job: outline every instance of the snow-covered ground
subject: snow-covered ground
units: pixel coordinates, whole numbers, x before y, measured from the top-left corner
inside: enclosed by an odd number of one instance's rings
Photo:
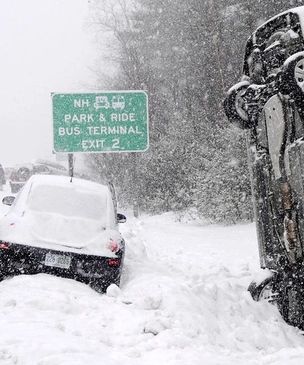
[[[173,214],[169,213],[158,216],[146,216],[136,219],[128,215],[128,222],[120,226],[126,241],[127,249],[124,272],[120,289],[114,286],[110,287],[107,294],[101,295],[81,283],[45,275],[15,277],[0,283],[0,365],[147,365],[227,365],[302,365],[304,360],[304,338],[300,331],[284,323],[275,307],[265,302],[254,302],[246,290],[253,277],[259,270],[258,254],[254,224],[243,224],[230,227],[210,226],[192,222],[177,222]],[[7,185],[0,198],[10,193]],[[0,204],[0,214],[5,214],[6,207]]]

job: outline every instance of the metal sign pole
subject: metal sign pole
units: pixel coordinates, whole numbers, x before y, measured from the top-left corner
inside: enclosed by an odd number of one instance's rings
[[[68,155],[68,159],[69,175],[72,179],[73,178],[74,170],[74,162],[73,155],[74,154],[70,153]]]

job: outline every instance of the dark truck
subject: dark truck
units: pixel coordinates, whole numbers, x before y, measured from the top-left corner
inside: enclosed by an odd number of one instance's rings
[[[249,38],[246,44],[242,79],[228,91],[224,104],[225,113],[231,123],[246,131],[249,160],[253,193],[260,261],[263,274],[251,283],[248,288],[254,300],[267,299],[276,304],[285,321],[290,324],[304,330],[304,125],[304,6],[291,9],[272,18],[258,28]]]

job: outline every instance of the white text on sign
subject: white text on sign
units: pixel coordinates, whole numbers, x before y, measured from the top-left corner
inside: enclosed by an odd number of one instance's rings
[[[88,126],[87,131],[89,135],[107,135],[118,134],[123,135],[138,134],[142,134],[142,132],[140,131],[138,126],[132,127],[134,126],[125,127],[127,126],[100,126],[102,127],[96,126],[97,127]],[[60,127],[58,130],[58,135],[60,136],[71,135],[80,135],[81,133],[81,129],[77,126],[75,127]]]
[[[93,123],[95,122],[94,118],[94,114],[65,114],[64,117],[64,122],[67,123],[77,123],[81,124],[88,123]],[[110,122],[134,122],[136,121],[135,117],[135,113],[113,113],[111,114],[110,115]],[[107,121],[104,115],[105,114],[100,114],[99,119],[100,122],[105,122]]]

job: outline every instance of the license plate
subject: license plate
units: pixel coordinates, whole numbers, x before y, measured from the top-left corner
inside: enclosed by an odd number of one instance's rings
[[[70,267],[71,259],[70,257],[66,256],[49,253],[47,253],[45,259],[45,265],[55,267],[67,269]]]

